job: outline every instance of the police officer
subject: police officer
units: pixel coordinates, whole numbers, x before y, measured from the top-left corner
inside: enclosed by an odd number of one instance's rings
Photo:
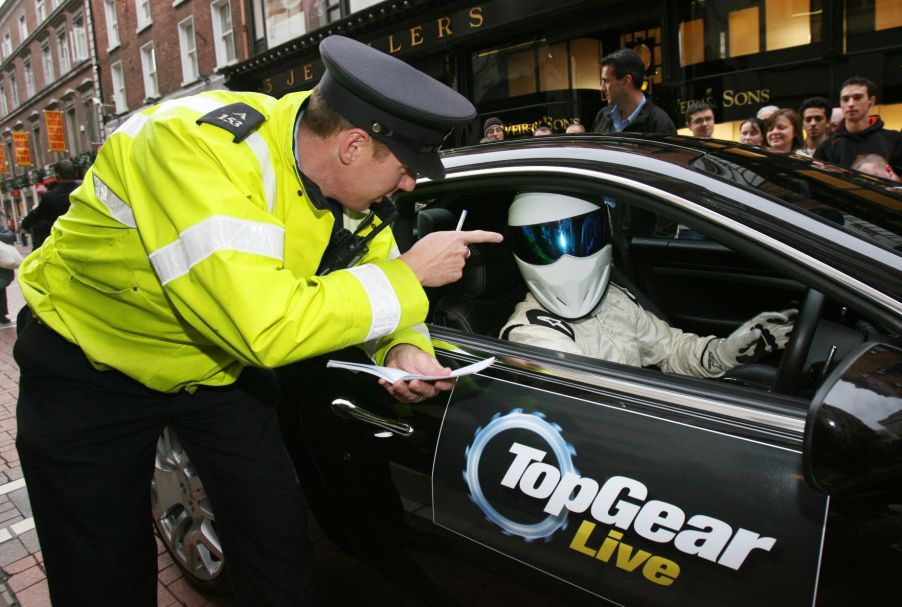
[[[576,197],[550,193],[527,192],[516,195],[508,214],[508,238],[517,264],[530,292],[516,308],[501,333],[503,339],[635,366],[658,366],[662,371],[702,377],[718,377],[737,365],[753,362],[765,354],[786,347],[796,310],[760,313],[725,338],[705,337],[681,331],[641,307],[629,291],[610,281],[613,248],[608,237],[608,209]]]
[[[156,549],[151,527],[150,492],[156,440],[165,425],[173,428],[198,470],[212,502],[236,600],[241,605],[297,605],[315,601],[305,519],[293,469],[280,438],[273,406],[251,376],[255,368],[273,367],[360,343],[377,362],[413,372],[450,373],[436,361],[423,323],[428,305],[422,286],[437,286],[459,279],[470,242],[500,242],[501,235],[479,231],[432,233],[401,256],[386,225],[383,198],[398,190],[413,190],[417,172],[435,180],[445,176],[437,151],[450,129],[476,116],[467,99],[401,61],[337,35],[321,42],[320,52],[327,71],[316,90],[275,99],[259,94],[215,91],[164,102],[132,116],[106,142],[50,238],[24,262],[19,279],[28,305],[20,315],[15,357],[21,368],[17,444],[26,478],[54,605],[156,605]],[[451,381],[383,383],[398,400],[415,403],[452,387]]]

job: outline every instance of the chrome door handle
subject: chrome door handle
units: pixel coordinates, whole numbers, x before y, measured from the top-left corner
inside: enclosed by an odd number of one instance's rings
[[[362,408],[358,407],[352,403],[344,399],[336,399],[331,402],[332,411],[337,415],[343,418],[373,425],[403,437],[408,437],[412,435],[414,431],[412,427],[405,423],[380,416]]]

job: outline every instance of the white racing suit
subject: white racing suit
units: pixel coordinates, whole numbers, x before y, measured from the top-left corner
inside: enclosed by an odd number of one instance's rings
[[[718,365],[704,364],[706,350],[715,336],[703,337],[674,328],[641,307],[627,290],[611,282],[600,303],[589,315],[578,319],[564,319],[546,311],[530,293],[523,302],[519,303],[500,334],[503,339],[635,366],[656,366],[665,372],[702,377],[719,377],[727,370]]]

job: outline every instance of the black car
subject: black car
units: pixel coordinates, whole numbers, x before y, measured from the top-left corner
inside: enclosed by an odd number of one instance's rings
[[[283,391],[280,417],[305,495],[321,526],[339,547],[374,565],[425,604],[813,605],[899,604],[894,577],[902,567],[902,191],[882,180],[796,156],[781,156],[732,142],[686,138],[582,136],[533,139],[454,150],[444,156],[449,178],[440,184],[422,180],[414,192],[397,195],[393,231],[402,251],[431,230],[453,229],[463,209],[468,211],[465,228],[504,231],[509,204],[518,192],[548,192],[578,196],[609,208],[614,250],[614,282],[628,289],[644,307],[686,332],[724,336],[760,311],[799,308],[787,350],[713,380],[680,376],[504,341],[498,333],[527,290],[506,245],[474,245],[461,281],[430,291],[429,327],[439,361],[454,368],[495,355],[493,366],[458,380],[454,390],[417,406],[395,403],[370,375],[326,368],[327,359],[367,361],[361,351],[350,349],[280,369]],[[154,497],[155,522],[169,548],[196,582],[216,583],[223,571],[213,514],[175,438],[167,433],[160,442]],[[175,491],[186,478],[195,491]]]

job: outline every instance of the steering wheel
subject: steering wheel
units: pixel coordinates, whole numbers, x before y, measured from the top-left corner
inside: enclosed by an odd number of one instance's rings
[[[791,336],[782,356],[773,389],[774,392],[792,395],[799,389],[804,367],[814,336],[825,298],[822,293],[812,288],[808,288],[800,305]]]

